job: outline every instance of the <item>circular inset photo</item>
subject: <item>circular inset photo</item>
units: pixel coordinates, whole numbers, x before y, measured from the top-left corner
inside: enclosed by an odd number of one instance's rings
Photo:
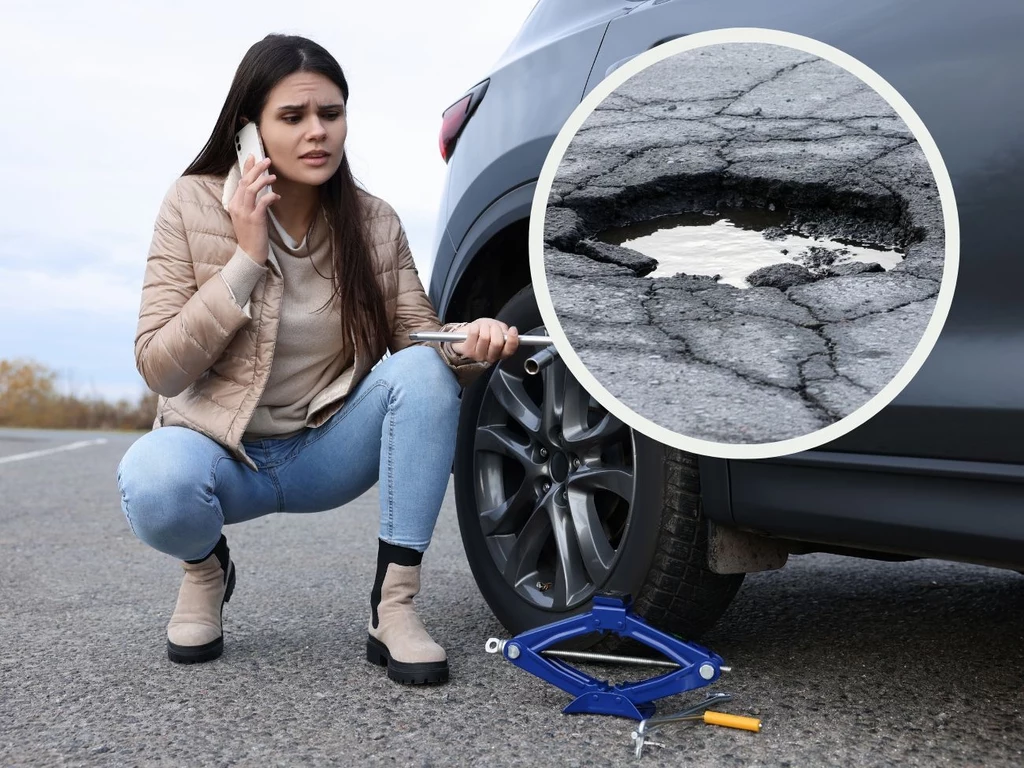
[[[531,272],[541,315],[568,369],[606,410],[646,435],[683,450],[727,458],[764,458],[815,448],[866,421],[899,393],[925,361],[948,314],[957,270],[958,236],[952,186],[934,141],[909,105],[879,75],[844,53],[808,38],[767,30],[719,30],[672,41],[633,59],[598,86],[571,116],[554,142],[538,182],[529,231]]]

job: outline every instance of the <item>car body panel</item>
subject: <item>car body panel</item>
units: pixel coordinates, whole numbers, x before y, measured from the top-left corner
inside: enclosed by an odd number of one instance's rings
[[[536,178],[557,132],[580,100],[605,25],[582,30],[555,45],[533,51],[530,56],[511,60],[491,75],[488,91],[462,132],[449,163],[449,181],[445,204],[448,235],[461,248],[463,238],[479,214],[510,189]],[[530,89],[512,88],[507,83],[534,82]]]
[[[1024,4],[1011,0],[990,0],[966,5],[956,0],[868,0],[857,4],[799,0],[770,4],[749,0],[724,4],[713,0],[653,0],[610,23],[586,90],[592,90],[610,66],[664,38],[668,32],[680,35],[724,27],[764,27],[805,35],[834,46],[862,61],[893,85],[920,116],[938,146],[953,182],[961,227],[961,255],[956,296],[941,337],[919,374],[884,411],[850,434],[823,447],[828,450],[1024,463],[1024,442],[1011,437],[1024,431],[1024,402],[1019,394],[1024,371],[1024,304],[1018,295],[1024,282],[1024,259],[1016,258],[1022,247],[1014,241],[1015,212],[1024,209],[1024,148],[1020,126],[1024,124],[1024,99],[1008,96],[1024,92]],[[992,115],[995,103],[1003,111]]]
[[[1024,527],[1021,523],[1021,502],[1024,497],[1024,470],[1023,466],[939,459],[870,456],[840,453],[803,454],[800,459],[730,462],[729,472],[733,522],[742,527],[767,531],[776,536],[877,551],[954,559],[1018,568],[1024,566]]]
[[[450,165],[446,223],[454,251],[432,284],[431,298],[449,300],[459,275],[495,227],[470,227],[479,216],[508,216],[508,211],[485,213],[506,191],[535,181],[551,141],[581,98],[623,61],[670,37],[716,28],[761,26],[810,36],[857,57],[897,89],[923,121],[940,150],[955,191],[961,234],[959,276],[953,305],[940,338],[917,375],[892,403],[863,425],[817,450],[765,462],[701,459],[705,505],[711,518],[800,539],[981,561],[1024,559],[1024,484],[994,479],[1024,459],[1024,310],[1020,295],[1024,274],[1017,229],[1024,203],[1024,98],[1024,4],[1016,0],[987,0],[966,4],[956,0],[874,0],[853,4],[840,0],[792,0],[771,4],[755,0],[651,0],[620,12],[581,20],[566,37],[529,35],[503,58],[479,113],[471,121]],[[931,471],[920,472],[919,460],[935,460]],[[985,461],[994,465],[991,473],[976,471]]]
[[[436,297],[435,306],[439,308],[439,314],[444,318],[454,291],[466,269],[476,256],[479,250],[502,230],[515,222],[528,218],[536,186],[535,182],[531,181],[514,188],[494,202],[476,219],[463,239],[464,247],[457,252],[450,238],[446,237],[439,245],[438,258],[446,258],[451,265],[447,273],[442,274],[440,270],[435,270],[431,283],[431,296]],[[445,247],[450,249],[441,257],[441,249]]]

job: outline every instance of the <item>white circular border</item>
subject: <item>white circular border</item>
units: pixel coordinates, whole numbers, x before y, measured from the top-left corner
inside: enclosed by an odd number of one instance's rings
[[[959,224],[953,187],[939,150],[927,128],[907,101],[884,79],[865,64],[832,46],[801,35],[761,28],[730,28],[695,33],[657,46],[628,61],[597,85],[571,114],[553,142],[540,173],[532,204],[528,240],[530,270],[535,296],[545,326],[568,369],[584,387],[608,412],[634,429],[659,442],[692,453],[727,459],[764,459],[810,450],[844,435],[879,412],[903,390],[925,362],[939,336],[952,303],[959,263]],[[862,406],[840,420],[807,435],[768,443],[748,444],[721,443],[690,437],[663,428],[624,405],[592,376],[572,348],[562,328],[550,298],[546,279],[543,250],[543,227],[549,194],[559,165],[573,137],[595,108],[626,80],[655,63],[679,53],[711,45],[738,42],[775,44],[804,51],[836,64],[864,81],[889,103],[912,132],[928,160],[938,191],[944,220],[945,250],[943,274],[933,314],[914,352],[893,379]]]

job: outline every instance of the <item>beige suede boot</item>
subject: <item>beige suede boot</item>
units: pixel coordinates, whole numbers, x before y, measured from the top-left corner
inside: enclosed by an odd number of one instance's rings
[[[371,617],[368,629],[367,657],[370,662],[387,667],[389,679],[406,684],[443,683],[450,679],[446,653],[430,636],[415,611],[412,600],[420,590],[420,553],[380,541],[377,574],[371,598]]]
[[[226,537],[222,535],[212,553],[201,561],[186,561],[181,564],[186,572],[180,588],[175,609],[167,628],[168,656],[171,661],[179,663],[197,663],[217,659],[223,652],[222,619],[223,604],[229,601],[235,585],[235,564],[230,560]]]

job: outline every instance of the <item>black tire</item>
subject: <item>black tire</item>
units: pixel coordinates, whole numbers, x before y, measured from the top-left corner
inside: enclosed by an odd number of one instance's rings
[[[464,392],[454,467],[456,502],[463,544],[478,587],[498,620],[514,634],[588,610],[595,591],[621,591],[634,596],[634,611],[659,628],[695,640],[721,616],[741,584],[743,576],[713,574],[706,565],[707,529],[702,513],[697,457],[671,449],[623,426],[591,400],[584,423],[590,418],[619,426],[593,459],[594,447],[575,477],[570,469],[563,486],[576,491],[574,512],[570,513],[569,495],[562,496],[563,506],[538,509],[548,492],[527,493],[526,484],[538,480],[525,473],[517,488],[530,497],[531,510],[516,513],[530,518],[516,531],[498,534],[504,517],[488,536],[483,526],[495,524],[481,503],[482,498],[518,497],[515,486],[506,491],[509,459],[502,458],[491,448],[478,448],[478,436],[483,435],[490,447],[494,431],[500,429],[510,444],[515,419],[495,427],[494,414],[509,413],[497,399],[508,396],[508,381],[514,382],[521,403],[525,385],[538,385],[521,374],[523,361],[537,349],[525,350],[493,367]],[[583,551],[582,540],[595,551],[585,523],[582,535],[573,515],[579,515],[579,481],[592,462],[604,467],[606,444],[610,458],[604,472],[625,476],[615,457],[632,466],[632,482],[629,502],[601,489],[593,490],[593,500],[584,492],[589,509],[597,509],[602,528],[615,552],[612,564],[583,589],[571,593],[557,563],[551,566],[551,583],[538,580],[536,587],[558,583],[551,597],[526,583],[533,576],[505,578],[504,569],[521,573],[513,558],[528,523],[531,527],[530,541],[541,541],[544,535],[535,520],[562,519],[563,546]],[[530,287],[517,293],[496,316],[523,333],[543,333],[542,321]],[[538,550],[536,574],[545,573],[543,552],[554,552],[549,559],[569,563],[552,529],[544,545],[523,545]],[[565,392],[583,392],[559,360],[544,375],[559,365],[563,371],[552,376],[565,376]],[[529,440],[532,433],[520,428],[517,439]],[[556,446],[551,443],[549,465],[554,467]],[[514,452],[527,450],[524,446],[513,445]],[[610,648],[618,644],[613,640],[603,644]],[[495,497],[494,484],[502,486]],[[559,413],[565,417],[568,404]],[[499,565],[507,549],[509,556]]]

